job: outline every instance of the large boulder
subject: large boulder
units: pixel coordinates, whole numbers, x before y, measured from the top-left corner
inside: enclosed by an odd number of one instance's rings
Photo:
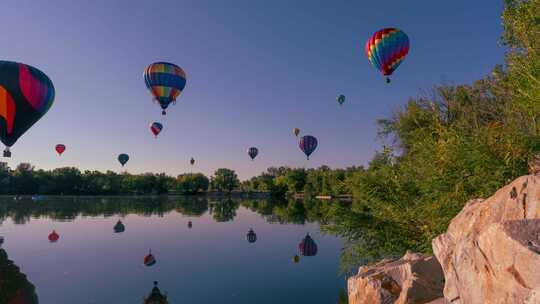
[[[433,240],[433,250],[443,269],[445,276],[444,296],[451,304],[510,303],[540,303],[540,176],[528,175],[519,178],[501,189],[488,199],[477,199],[469,201],[459,214],[452,220],[446,232]]]
[[[375,304],[380,303],[389,304],[393,303],[398,304],[424,304],[439,299],[442,295],[444,283],[443,273],[441,267],[436,259],[431,256],[425,256],[408,251],[401,259],[386,259],[374,264],[360,267],[357,275],[349,278],[348,283],[349,304]],[[432,302],[435,303],[445,303],[443,302]]]

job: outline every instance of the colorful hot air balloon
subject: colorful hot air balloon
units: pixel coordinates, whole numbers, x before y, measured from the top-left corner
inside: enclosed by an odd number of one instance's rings
[[[309,161],[309,157],[315,150],[317,148],[318,142],[316,138],[310,135],[307,135],[300,138],[299,145],[300,149],[304,152],[307,157]]]
[[[390,79],[389,77],[405,58],[409,51],[409,37],[402,31],[395,28],[386,28],[378,31],[373,34],[366,43],[365,48],[365,52],[371,64],[381,72],[386,78],[387,83],[389,83]]]
[[[120,233],[125,231],[125,225],[120,221],[122,220],[118,220],[114,227],[113,228],[115,233]]]
[[[160,105],[162,109],[162,114],[165,115],[167,111],[165,111],[171,102],[175,103],[177,98],[181,93],[185,87],[187,78],[185,72],[178,66],[174,64],[165,62],[157,62],[149,65],[144,72],[144,79],[147,87],[156,100]]]
[[[60,155],[62,155],[62,153],[66,150],[66,146],[62,144],[57,144],[55,147],[56,152]]]
[[[193,166],[195,163],[195,159],[192,157],[190,160],[190,164]]]
[[[258,149],[255,147],[250,147],[247,152],[248,152],[248,154],[253,161],[258,154]]]
[[[340,106],[341,105],[345,102],[346,97],[343,95],[339,95],[336,99]]]
[[[5,61],[0,61],[0,139],[6,147],[4,154],[5,157],[10,157],[9,147],[15,144],[16,141],[49,110],[53,103],[55,95],[55,89],[50,79],[41,71],[31,66],[20,63]]]
[[[252,230],[251,228],[247,234],[247,241],[250,243],[255,243],[257,240],[257,236],[255,232],[254,233],[253,229]]]
[[[147,266],[153,266],[156,262],[156,261],[155,257],[152,255],[151,248],[148,255],[144,257],[144,265]]]
[[[153,122],[150,126],[150,129],[151,131],[157,139],[157,136],[161,131],[163,129],[163,125],[161,123],[157,122]]]
[[[300,129],[299,128],[295,128],[294,127],[293,132],[296,137],[298,137],[299,133],[300,133]]]
[[[129,156],[126,154],[123,153],[118,155],[118,160],[123,167],[128,161],[129,159]]]
[[[299,249],[300,253],[304,256],[314,256],[317,254],[317,250],[318,250],[317,246],[313,239],[310,237],[309,232],[304,239],[303,239],[299,245]]]
[[[59,240],[59,234],[54,230],[49,234],[48,239],[51,242],[55,242]]]
[[[300,257],[298,255],[294,255],[293,257],[293,261],[294,263],[298,263],[300,261]]]

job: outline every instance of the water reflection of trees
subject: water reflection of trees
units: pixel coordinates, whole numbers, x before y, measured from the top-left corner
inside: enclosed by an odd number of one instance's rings
[[[21,272],[18,266],[14,264],[14,262],[8,259],[8,256],[5,250],[0,248],[0,303],[22,303],[29,304],[38,303],[38,297],[35,291],[35,288],[33,284],[29,282],[25,274]]]
[[[225,198],[225,199],[214,201],[210,203],[210,212],[213,216],[214,220],[217,222],[223,222],[232,221],[236,215],[236,211],[240,205],[240,201],[229,198]]]
[[[202,197],[106,197],[100,198],[96,197],[56,197],[48,199],[35,201],[29,198],[25,198],[18,200],[14,200],[11,198],[0,198],[0,221],[4,220],[9,217],[17,224],[25,224],[30,218],[49,217],[55,220],[66,221],[72,221],[78,216],[104,216],[106,217],[116,215],[124,216],[130,214],[135,214],[143,216],[149,216],[156,215],[161,216],[174,210],[183,214],[191,216],[200,216],[208,210],[208,202],[206,198]]]

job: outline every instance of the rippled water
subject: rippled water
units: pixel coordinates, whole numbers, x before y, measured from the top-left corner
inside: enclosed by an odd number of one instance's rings
[[[246,201],[234,200],[221,200],[211,201],[201,198],[53,198],[36,201],[26,199],[15,201],[4,197],[0,202],[0,235],[6,239],[2,247],[34,286],[40,303],[143,303],[153,287],[153,281],[158,281],[160,290],[167,294],[169,303],[336,303],[340,290],[345,287],[345,279],[338,274],[341,239],[320,233],[318,222],[309,223],[301,216],[290,218],[274,213],[273,204],[265,200]],[[302,257],[297,265],[291,260],[298,251],[298,244],[308,231],[318,245],[318,254],[313,257]],[[157,261],[154,266],[146,267],[142,262],[150,247]],[[245,237],[250,227],[257,233],[257,242],[250,244]],[[113,227],[119,219],[125,224],[125,232],[114,234]],[[48,235],[54,228],[61,237],[56,243],[49,242]],[[188,228],[188,221],[192,221],[192,228]]]

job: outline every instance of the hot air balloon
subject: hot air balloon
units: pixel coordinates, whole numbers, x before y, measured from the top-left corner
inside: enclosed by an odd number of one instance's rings
[[[310,237],[309,232],[304,239],[303,239],[299,245],[299,249],[300,253],[304,256],[315,256],[317,253],[317,246],[313,239]]]
[[[178,66],[174,64],[165,62],[157,62],[149,65],[144,72],[144,79],[147,87],[156,100],[160,105],[162,109],[162,115],[166,114],[166,110],[170,103],[175,103],[177,98],[181,93],[185,87],[187,78],[185,72]]]
[[[55,95],[55,90],[52,82],[43,72],[31,66],[25,64],[7,61],[0,61],[0,139],[6,147],[4,151],[4,157],[11,157],[9,147],[13,146],[17,140],[49,110],[53,103]]]
[[[153,255],[152,256],[151,248],[148,255],[144,257],[144,265],[147,266],[153,266],[156,262],[156,261]]]
[[[66,146],[62,144],[57,144],[55,147],[56,152],[60,155],[62,155],[62,153],[66,150]]]
[[[296,137],[298,137],[299,133],[300,133],[300,129],[299,128],[295,128],[294,127],[293,132]]]
[[[157,281],[154,281],[154,287],[153,287],[151,292],[144,300],[144,304],[167,304],[169,303],[166,294],[162,294],[159,288],[157,287],[158,283]]]
[[[59,240],[59,234],[54,230],[49,234],[48,239],[51,242],[55,242]]]
[[[409,37],[402,31],[395,28],[384,28],[374,33],[365,44],[365,52],[371,64],[381,72],[386,78],[387,83],[389,83],[390,79],[389,77],[401,63],[409,52]]]
[[[249,229],[249,232],[247,234],[247,241],[250,243],[255,243],[257,240],[257,236],[255,232],[254,233],[253,229]]]
[[[310,135],[305,135],[307,136],[304,136],[300,139],[299,144],[300,149],[304,152],[307,157],[309,161],[309,157],[315,150],[317,148],[318,142],[316,138]]]
[[[152,122],[154,123],[150,124],[150,129],[151,131],[157,139],[157,136],[161,131],[163,129],[163,125],[161,123],[157,122]]]
[[[343,95],[339,95],[336,99],[339,105],[342,105],[345,101],[346,97]]]
[[[300,257],[298,255],[294,255],[293,257],[293,261],[294,263],[298,263],[300,261]]]
[[[113,228],[115,233],[120,233],[125,231],[125,226],[122,222],[121,219],[120,221],[119,219]]]
[[[192,157],[190,160],[190,164],[193,166],[195,163],[195,159]]]
[[[193,225],[192,222],[193,221],[188,221],[188,228],[191,229]]]
[[[253,161],[258,154],[258,149],[255,147],[250,147],[247,152],[248,152],[248,154]]]
[[[130,157],[126,154],[123,153],[118,155],[118,160],[121,164],[123,166],[128,162],[129,158]]]

